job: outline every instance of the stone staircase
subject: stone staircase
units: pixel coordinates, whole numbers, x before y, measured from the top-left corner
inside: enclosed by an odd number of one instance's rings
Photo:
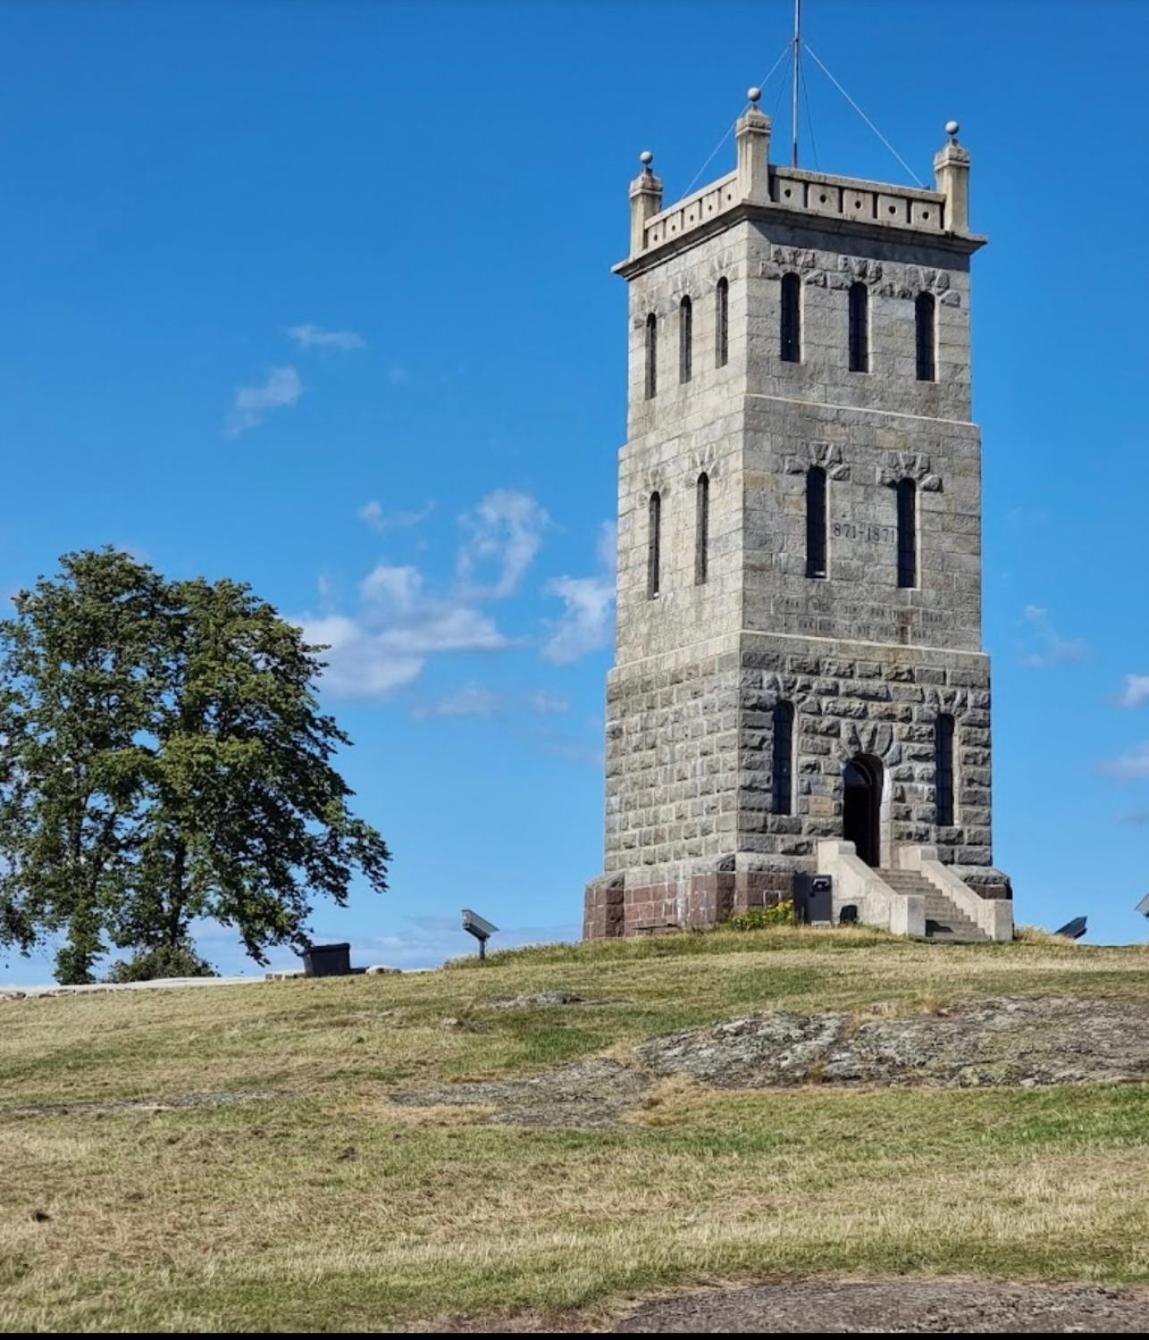
[[[895,892],[902,895],[917,894],[925,898],[926,937],[932,939],[959,942],[990,942],[990,937],[962,912],[953,901],[931,884],[919,872],[896,869],[880,869],[875,872]]]

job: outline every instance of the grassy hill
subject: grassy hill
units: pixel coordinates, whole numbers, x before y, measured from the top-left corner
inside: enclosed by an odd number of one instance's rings
[[[1044,940],[978,947],[908,943],[869,932],[777,930],[518,951],[424,975],[284,982],[244,987],[0,1001],[0,1327],[9,1330],[338,1330],[480,1325],[568,1328],[603,1325],[630,1299],[673,1287],[724,1281],[901,1274],[1028,1280],[1149,1281],[1149,1084],[966,1089],[851,1087],[812,1083],[789,1089],[726,1090],[676,1078],[652,1081],[637,1100],[598,1124],[578,1124],[579,1084],[593,1085],[593,1068],[562,1069],[597,1057],[629,1064],[639,1040],[774,1009],[910,1018],[978,997],[1025,996],[1149,1004],[1149,950],[1093,949]],[[501,1083],[565,1075],[567,1124],[506,1125],[496,1101],[461,1106],[444,1100],[459,1082]],[[544,1004],[520,998],[559,991],[584,998],[579,1004]]]

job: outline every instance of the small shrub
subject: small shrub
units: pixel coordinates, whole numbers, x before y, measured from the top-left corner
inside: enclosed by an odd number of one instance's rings
[[[784,900],[770,907],[758,908],[731,917],[724,925],[738,931],[749,931],[782,926],[795,926],[797,922],[793,900]]]
[[[110,984],[120,984],[174,977],[214,977],[219,975],[215,968],[200,956],[189,943],[183,942],[176,945],[164,945],[141,949],[132,958],[112,963],[105,981]]]

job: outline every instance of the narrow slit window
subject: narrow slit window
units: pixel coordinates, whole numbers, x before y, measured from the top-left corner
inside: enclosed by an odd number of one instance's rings
[[[857,282],[849,288],[849,369],[854,372],[869,372],[869,292],[865,283]]]
[[[788,815],[792,813],[793,797],[792,775],[793,771],[793,750],[794,706],[788,702],[778,702],[773,711],[772,803],[772,812],[777,815]]]
[[[716,335],[716,367],[721,368],[727,364],[728,354],[729,283],[726,277],[721,277],[716,288],[716,311],[715,315]]]
[[[825,578],[827,574],[827,481],[826,470],[816,466],[809,469],[806,478],[806,576],[812,578]]]
[[[645,398],[650,399],[654,398],[657,392],[657,316],[652,312],[646,319],[645,336]]]
[[[782,361],[798,363],[801,359],[801,281],[797,274],[789,273],[782,277],[780,300],[781,305],[780,326],[780,357]]]
[[[936,821],[939,826],[952,826],[954,822],[954,718],[946,713],[937,717],[935,728],[935,765]]]
[[[650,495],[648,521],[648,598],[652,599],[658,596],[660,591],[661,497],[657,491]]]
[[[897,541],[898,587],[911,588],[918,586],[917,503],[917,490],[915,480],[903,479],[897,484]]]
[[[681,300],[679,311],[679,381],[684,384],[690,381],[692,376],[692,300],[687,296]]]
[[[696,486],[696,533],[695,578],[696,584],[703,584],[707,581],[708,571],[709,505],[709,479],[707,473],[702,473],[698,478]]]
[[[936,381],[936,306],[934,296],[928,293],[922,293],[917,298],[915,304],[917,364],[917,379],[923,381]]]

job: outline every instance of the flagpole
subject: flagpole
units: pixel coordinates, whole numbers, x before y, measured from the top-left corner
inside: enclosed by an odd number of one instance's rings
[[[797,168],[799,164],[799,90],[800,68],[801,26],[801,0],[795,0],[794,13],[794,36],[793,40],[792,75],[792,167]]]

